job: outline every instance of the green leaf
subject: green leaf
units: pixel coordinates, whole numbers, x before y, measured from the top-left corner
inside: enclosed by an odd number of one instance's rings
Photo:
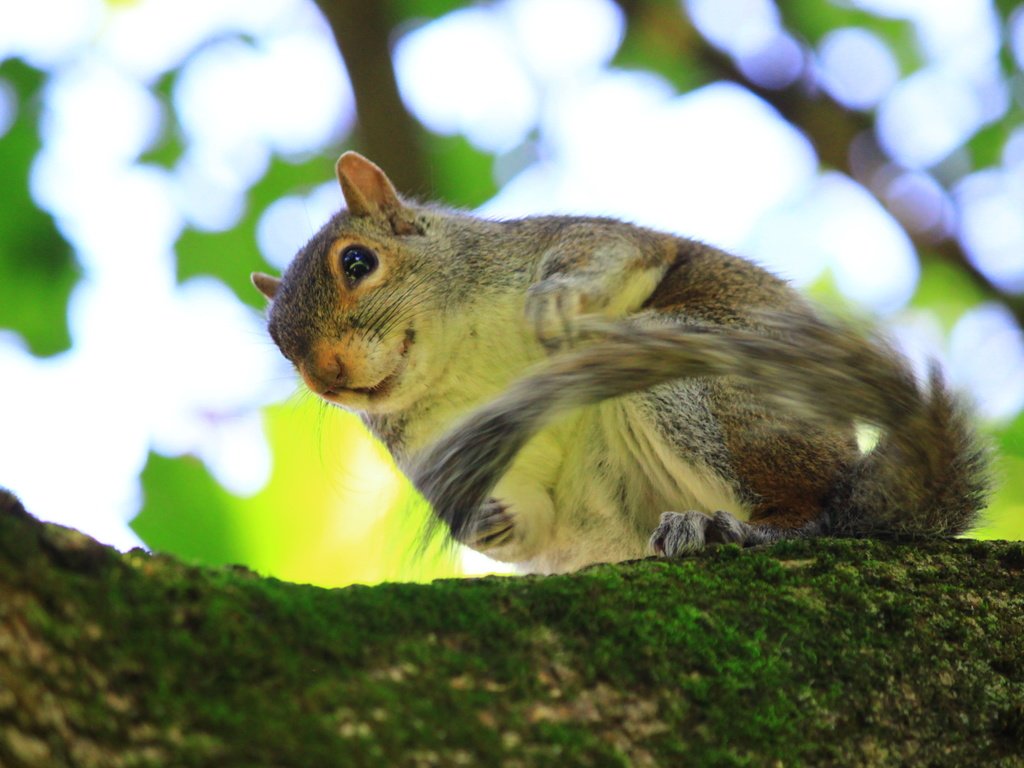
[[[973,169],[977,170],[1000,165],[1002,161],[1002,155],[1007,139],[1024,122],[1024,118],[1019,111],[1010,111],[1002,120],[989,124],[978,131],[969,141],[967,146],[971,156]]]
[[[493,197],[498,191],[493,172],[494,157],[476,149],[462,136],[447,137],[429,133],[425,137],[424,145],[431,170],[431,179],[434,183],[434,193],[447,203],[458,207],[473,208]]]
[[[238,500],[217,483],[198,459],[191,457],[172,459],[151,452],[141,477],[144,494],[144,508],[131,522],[131,528],[153,550],[173,554],[196,563],[219,565],[243,562],[245,558],[232,512]]]
[[[1022,7],[1024,7],[1024,3],[1021,3],[1020,0],[996,0],[995,6],[1003,20],[1008,20],[1013,13]]]
[[[997,445],[1001,453],[1014,456],[1024,461],[1024,413],[1021,413],[1011,422],[996,432]],[[1020,474],[1020,480],[1024,491],[1024,474]],[[1024,494],[1020,497],[1024,500]]]
[[[995,440],[998,451],[995,458],[997,488],[983,519],[983,525],[975,534],[976,538],[991,539],[1024,540],[1024,414],[1020,414],[1013,422],[995,432]]]
[[[164,110],[164,123],[156,140],[139,158],[139,163],[153,165],[169,170],[173,169],[183,155],[185,148],[182,130],[173,107],[172,94],[175,81],[181,69],[174,69],[160,77],[152,87],[153,94],[157,97]]]
[[[919,69],[922,60],[914,27],[908,20],[885,18],[856,8],[849,4],[840,4],[818,0],[788,0],[777,4],[785,26],[815,46],[830,32],[845,27],[861,27],[877,35],[888,44],[904,74]]]
[[[11,328],[23,337],[34,355],[50,355],[67,349],[71,342],[67,319],[67,304],[72,289],[78,279],[78,270],[69,244],[58,230],[52,216],[38,208],[29,195],[29,174],[32,160],[41,147],[38,132],[39,95],[45,75],[17,60],[9,60],[0,65],[0,78],[12,87],[17,99],[17,115],[9,131],[0,138],[0,236],[0,328]]]
[[[911,306],[929,311],[940,321],[944,330],[948,333],[965,312],[986,299],[984,292],[963,269],[954,265],[923,254],[921,261],[921,273],[916,292],[911,302]]]
[[[437,18],[447,13],[469,5],[465,0],[392,0],[389,10],[396,22],[417,20],[418,19],[428,20]]]
[[[849,315],[857,311],[855,303],[840,290],[837,283],[832,269],[827,267],[814,282],[804,288],[804,292],[818,304],[839,316]]]

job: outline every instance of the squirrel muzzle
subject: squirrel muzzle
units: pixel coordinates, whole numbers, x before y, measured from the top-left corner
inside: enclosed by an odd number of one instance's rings
[[[299,370],[308,387],[322,397],[329,399],[336,396],[343,390],[348,388],[349,380],[349,368],[346,364],[341,345],[324,341],[317,343],[306,359],[299,364]]]
[[[299,372],[309,388],[325,400],[342,406],[365,409],[372,403],[382,403],[399,383],[406,366],[408,354],[414,335],[408,331],[396,345],[368,344],[363,336],[340,340],[320,340],[313,344],[311,352],[298,365]]]

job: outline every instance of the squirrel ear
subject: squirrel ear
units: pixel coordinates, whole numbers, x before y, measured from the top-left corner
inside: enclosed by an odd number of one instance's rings
[[[420,233],[420,229],[402,204],[394,186],[383,171],[375,164],[356,152],[348,151],[341,155],[336,164],[336,173],[350,214],[359,217],[382,217],[389,221],[395,234],[402,235]]]
[[[251,280],[254,286],[269,300],[273,300],[275,297],[280,284],[280,279],[271,276],[263,273],[255,272],[251,274]]]
[[[382,170],[375,164],[354,151],[348,151],[341,155],[336,164],[336,172],[349,212],[355,216],[370,216],[377,214],[390,212],[401,207],[396,190]]]

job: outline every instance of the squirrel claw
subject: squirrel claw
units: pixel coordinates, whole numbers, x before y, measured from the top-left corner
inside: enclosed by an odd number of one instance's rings
[[[472,518],[467,529],[460,539],[465,544],[475,550],[484,551],[502,546],[510,541],[515,531],[515,521],[514,516],[509,510],[508,506],[493,498],[489,498],[480,508]]]
[[[699,551],[710,545],[729,543],[743,544],[746,540],[746,525],[729,513],[722,511],[709,515],[696,511],[682,512],[666,512],[661,515],[659,524],[652,534],[649,541],[649,549],[655,556],[674,557]]]
[[[529,289],[526,305],[526,316],[541,344],[550,352],[573,347],[578,339],[577,319],[585,312],[586,296],[576,286],[552,279],[548,279],[535,284]]]

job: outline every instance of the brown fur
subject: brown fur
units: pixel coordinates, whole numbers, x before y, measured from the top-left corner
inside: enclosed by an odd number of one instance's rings
[[[856,461],[858,453],[852,425],[842,430],[810,420],[799,420],[775,409],[754,406],[756,399],[748,392],[741,395],[737,391],[743,384],[722,381],[717,389],[715,414],[722,429],[728,453],[733,459],[733,469],[754,504],[749,522],[786,529],[797,529],[821,517],[825,511],[831,489]],[[738,412],[734,404],[738,400],[752,404]]]
[[[731,469],[753,506],[750,522],[789,530],[800,528],[823,515],[830,489],[855,460],[857,453],[852,424],[841,430],[805,420],[759,405],[757,395],[741,382],[722,379],[712,386],[711,408],[724,437],[727,453],[732,458]],[[787,284],[768,273],[752,270],[748,262],[706,246],[686,241],[677,244],[673,264],[643,307],[662,313],[684,317],[687,321],[714,326],[762,328],[755,310],[800,310]]]

